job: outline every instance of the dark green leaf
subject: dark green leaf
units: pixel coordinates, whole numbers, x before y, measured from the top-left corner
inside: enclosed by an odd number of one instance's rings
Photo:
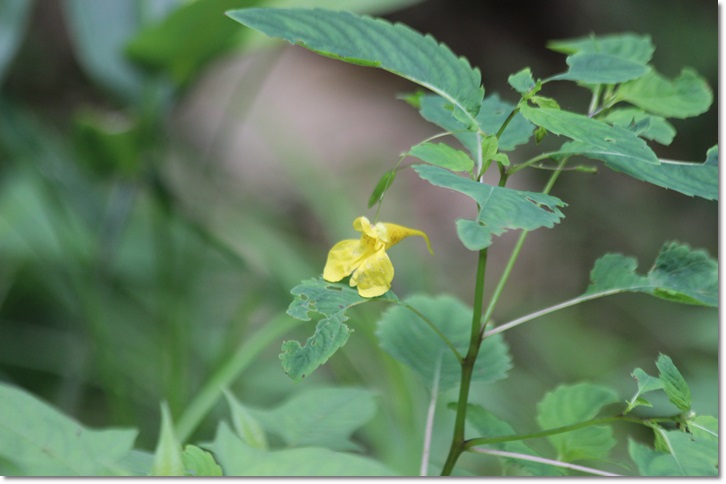
[[[663,247],[657,257],[654,265],[646,275],[642,276],[636,273],[637,263],[636,259],[617,254],[608,254],[597,260],[590,276],[591,283],[585,294],[614,291],[621,292],[643,292],[657,297],[676,302],[718,307],[718,263],[702,250],[691,250],[688,245],[668,242]]]
[[[479,206],[479,213],[476,220],[461,219],[457,221],[457,232],[462,243],[470,250],[480,250],[491,245],[493,235],[500,235],[511,229],[533,230],[543,227],[552,228],[563,216],[558,207],[565,206],[564,202],[554,197],[538,193],[521,191],[502,187],[496,187],[457,176],[446,170],[437,167],[424,165],[413,165],[414,169],[421,178],[435,185],[463,193],[476,201]]]
[[[541,429],[552,429],[589,420],[596,416],[604,406],[620,401],[617,393],[608,388],[586,383],[580,383],[569,386],[563,385],[548,393],[544,397],[537,405],[537,421]],[[557,459],[567,461],[586,459],[604,459],[608,457],[609,451],[616,443],[612,435],[612,428],[608,426],[591,426],[565,433],[552,435],[547,437],[557,451]]]
[[[466,59],[454,55],[450,49],[429,36],[425,36],[402,24],[392,24],[385,20],[355,15],[348,12],[313,9],[248,9],[231,11],[226,14],[238,22],[272,37],[278,37],[326,56],[356,64],[381,68],[414,82],[440,95],[473,118],[479,110],[484,93],[479,69],[473,69]]]
[[[690,389],[684,378],[668,356],[661,353],[655,364],[659,371],[659,378],[663,385],[663,389],[671,402],[682,412],[688,412],[691,408],[691,394]]]
[[[205,476],[214,477],[223,475],[221,467],[217,463],[211,454],[193,445],[186,445],[182,457],[184,468],[184,475],[187,476],[201,477]]]
[[[439,390],[444,391],[459,384],[461,377],[461,368],[458,361],[445,343],[417,314],[404,306],[394,306],[385,312],[378,323],[376,332],[381,347],[395,358],[409,366],[419,374],[426,385],[431,386],[440,361]],[[421,313],[439,329],[462,355],[467,351],[470,338],[472,310],[455,298],[448,296],[434,297],[419,295],[407,298],[404,302]],[[504,340],[495,336],[484,340],[476,362],[472,379],[481,382],[490,382],[504,378],[511,367],[511,360]]]
[[[369,199],[368,208],[370,208],[380,201],[385,193],[392,184],[396,177],[396,170],[394,169],[384,173],[381,178],[376,185]]]
[[[508,82],[515,90],[521,94],[525,94],[531,90],[536,86],[535,81],[533,80],[530,68],[525,68],[518,72],[509,76]]]
[[[647,64],[651,59],[655,49],[649,36],[645,36],[628,33],[615,34],[599,36],[593,36],[555,41],[548,42],[548,48],[555,51],[567,54],[590,53],[598,53],[607,54],[642,64]]]
[[[567,63],[570,67],[566,73],[555,76],[554,80],[568,80],[592,84],[613,84],[625,82],[641,77],[650,71],[649,67],[641,63],[614,55],[603,53],[588,53],[582,52],[567,57]]]
[[[663,117],[649,114],[641,110],[633,108],[613,109],[602,119],[611,124],[625,128],[633,132],[638,136],[655,141],[666,146],[671,143],[676,134],[675,128]]]
[[[453,148],[443,143],[433,144],[435,143],[422,143],[411,148],[408,154],[428,163],[439,166],[446,169],[459,172],[469,172],[473,169],[474,163],[472,159],[464,152]]]
[[[618,100],[626,101],[644,110],[654,114],[670,118],[685,118],[698,115],[707,111],[713,100],[712,91],[704,79],[691,69],[684,69],[677,78],[671,81],[654,71],[640,78],[622,85],[615,94]]]

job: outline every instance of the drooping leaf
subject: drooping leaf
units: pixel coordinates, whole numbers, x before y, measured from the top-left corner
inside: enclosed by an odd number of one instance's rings
[[[570,55],[580,53],[600,53],[614,56],[642,64],[648,63],[651,59],[655,49],[649,36],[640,35],[629,33],[613,34],[552,41],[546,45],[549,49]]]
[[[446,170],[437,167],[424,165],[414,165],[413,167],[420,177],[434,185],[450,189],[464,194],[475,200],[479,206],[479,213],[476,220],[461,219],[457,221],[457,232],[462,243],[470,250],[480,250],[489,246],[492,242],[492,236],[500,235],[509,230],[533,230],[543,227],[551,228],[564,216],[558,208],[566,204],[555,197],[538,193],[522,191],[503,187],[496,187],[460,177]]]
[[[663,117],[647,113],[639,109],[631,108],[622,108],[609,111],[603,120],[609,123],[629,130],[641,137],[655,141],[666,146],[671,143],[676,134],[675,128]]]
[[[633,258],[617,254],[608,254],[597,260],[590,275],[591,283],[585,294],[614,291],[619,292],[643,292],[664,299],[676,302],[717,307],[718,303],[718,263],[702,250],[691,250],[688,245],[668,242],[663,247],[657,257],[654,265],[645,276],[636,273],[637,261]]]
[[[685,118],[699,115],[707,111],[713,100],[712,91],[704,79],[691,69],[683,69],[679,76],[671,81],[654,71],[640,78],[622,85],[616,92],[616,98],[630,103],[648,112],[669,118]]]
[[[182,459],[184,467],[184,476],[203,477],[215,477],[223,475],[221,468],[214,458],[209,452],[205,451],[194,445],[186,445],[182,454]]]
[[[370,208],[380,201],[385,193],[392,184],[396,177],[396,170],[390,170],[384,173],[376,185],[370,196],[368,204],[368,208]]]
[[[382,19],[360,16],[346,12],[315,9],[246,9],[230,11],[227,15],[238,22],[272,37],[278,37],[323,55],[351,63],[381,68],[414,82],[440,95],[468,114],[458,113],[465,117],[474,117],[480,108],[484,92],[479,69],[473,69],[466,59],[454,55],[450,49],[429,36],[425,36],[402,24],[392,24]]]
[[[33,4],[32,0],[6,0],[0,4],[0,86],[6,70],[9,66],[22,39]]]
[[[226,423],[220,422],[214,441],[210,447],[220,464],[226,476],[280,476],[284,477],[295,476],[303,477],[310,476],[394,476],[395,472],[375,460],[353,454],[332,451],[324,448],[312,447],[267,451],[249,447],[236,436]]]
[[[253,416],[250,410],[239,402],[228,390],[224,391],[229,407],[233,426],[238,436],[242,439],[244,443],[251,447],[266,450],[268,447],[267,438],[263,428],[259,421]]]
[[[682,412],[688,412],[691,408],[691,392],[687,383],[668,355],[660,354],[656,362],[656,366],[659,371],[659,378],[663,385],[663,389],[671,402]]]
[[[513,435],[517,433],[509,423],[500,419],[479,405],[467,404],[467,421],[473,426],[477,433],[477,437],[495,437]],[[515,466],[533,476],[561,476],[566,473],[563,468],[522,459],[502,458],[503,463],[509,466]],[[489,444],[491,447],[513,453],[529,455],[536,457],[541,456],[522,440],[508,442]]]
[[[127,475],[132,473],[121,463],[131,452],[137,432],[133,430],[112,429],[98,430],[86,428],[25,391],[0,382],[0,461],[9,463],[13,470],[13,475],[26,476],[84,476]]]
[[[568,72],[552,77],[556,80],[568,80],[592,84],[615,84],[633,80],[643,76],[650,71],[650,67],[635,61],[615,55],[597,52],[581,52],[567,57],[567,63],[569,67]]]
[[[473,169],[474,163],[472,159],[464,152],[453,148],[446,144],[442,143],[437,144],[428,142],[414,146],[410,149],[408,154],[428,163],[439,166],[446,169],[459,172],[470,171]]]
[[[604,122],[582,115],[562,110],[549,108],[534,108],[523,104],[519,110],[529,121],[557,135],[562,135],[579,142],[575,144],[569,143],[571,153],[587,156],[601,155],[621,159],[625,162],[637,162],[656,165],[660,162],[657,157],[643,140],[633,133],[618,126],[611,126]]]
[[[659,451],[629,439],[628,451],[642,476],[719,476],[718,463],[718,439],[701,435],[697,436],[688,434],[679,430],[667,431],[663,430],[661,434],[670,452]]]
[[[283,343],[280,357],[284,371],[295,381],[299,381],[325,362],[340,348],[346,343],[351,331],[345,323],[348,319],[345,313],[351,307],[372,300],[361,297],[356,289],[340,283],[330,283],[320,278],[303,281],[290,292],[295,296],[286,313],[295,318],[306,321],[311,319],[310,313],[319,313],[322,317],[317,324],[313,335],[302,346],[298,341],[290,340]],[[396,296],[390,291],[382,296],[372,299],[395,300]]]
[[[154,455],[154,459],[151,476],[184,476],[185,472],[184,463],[182,457],[182,449],[180,444],[175,437],[174,428],[169,409],[167,403],[161,404],[161,413],[162,417],[159,437]]]
[[[563,385],[548,393],[544,397],[537,405],[537,422],[542,429],[552,429],[589,420],[595,417],[604,406],[618,402],[619,398],[616,392],[608,388],[587,383],[581,383],[569,386]],[[612,435],[612,428],[607,425],[586,427],[565,433],[552,435],[546,437],[557,451],[557,459],[567,461],[586,459],[605,459],[608,455],[609,451],[616,443]]]
[[[531,72],[530,68],[524,68],[516,73],[509,76],[508,81],[509,85],[522,95],[532,90],[536,85]]]
[[[372,394],[368,390],[353,388],[318,388],[299,393],[284,403],[272,409],[249,409],[250,414],[267,430],[280,436],[289,447],[317,446],[338,450],[359,450],[359,446],[350,441],[351,434],[373,417],[377,408]]]
[[[378,323],[376,332],[381,348],[398,360],[406,364],[418,373],[426,385],[431,385],[440,358],[439,391],[445,391],[459,384],[461,377],[461,366],[451,350],[429,325],[411,310],[403,306],[395,306],[388,309],[382,316]],[[433,297],[415,294],[403,302],[422,314],[444,334],[461,355],[466,354],[470,338],[472,313],[471,309],[455,298],[448,296]],[[508,371],[511,367],[511,360],[506,343],[496,335],[484,340],[475,365],[472,381],[491,382],[505,378]]]

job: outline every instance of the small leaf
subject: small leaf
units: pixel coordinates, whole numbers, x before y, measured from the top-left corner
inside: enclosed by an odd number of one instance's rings
[[[621,33],[608,35],[583,37],[579,38],[554,41],[549,42],[547,46],[551,50],[567,54],[590,53],[600,53],[614,56],[642,64],[647,64],[651,59],[655,49],[649,36],[640,35],[629,33]]]
[[[376,185],[369,199],[368,204],[368,208],[372,207],[382,199],[384,194],[392,184],[396,177],[396,170],[392,169],[384,173]]]
[[[530,97],[529,100],[539,107],[543,108],[560,109],[559,103],[555,99],[548,97],[535,95]]]
[[[486,162],[492,159],[496,154],[498,150],[498,140],[495,135],[489,135],[482,138],[482,143],[481,141],[482,149],[482,161]]]
[[[533,89],[536,85],[532,77],[530,68],[524,68],[518,72],[509,76],[508,82],[515,90],[521,94],[524,94],[528,92]]]
[[[568,72],[553,77],[554,80],[568,80],[592,84],[615,84],[633,80],[643,76],[650,71],[649,67],[641,63],[614,55],[602,53],[589,53],[581,52],[567,57]]]
[[[547,133],[546,129],[542,127],[538,127],[535,131],[535,137],[536,143],[540,143],[543,140]]]
[[[676,135],[676,130],[664,117],[649,114],[641,110],[633,108],[622,108],[609,111],[603,120],[613,125],[619,126],[629,130],[641,137],[655,141],[666,146],[670,144]]]
[[[193,445],[186,445],[182,457],[185,471],[184,476],[203,477],[210,477],[223,476],[222,469],[211,454]]]
[[[652,407],[652,404],[640,395],[663,388],[663,384],[659,378],[650,376],[646,372],[639,368],[636,368],[631,375],[635,379],[638,386],[638,390],[628,403],[628,407],[623,412],[623,414],[627,414],[634,408],[638,406],[645,406]]]
[[[398,360],[406,364],[420,375],[425,385],[430,385],[433,380],[439,356],[441,360],[439,391],[443,392],[458,385],[461,379],[461,366],[450,349],[434,331],[414,312],[403,306],[395,306],[387,309],[377,324],[376,334],[379,340],[381,348]],[[421,295],[416,295],[406,299],[405,303],[420,312],[442,332],[462,355],[467,352],[471,330],[472,310],[460,301],[450,296],[433,297]],[[508,371],[511,367],[511,360],[506,343],[495,335],[483,341],[474,369],[472,381],[491,382],[505,378]]]
[[[497,153],[492,159],[502,166],[510,166],[510,161],[508,156],[504,153]]]
[[[548,393],[544,397],[537,405],[537,421],[541,429],[551,429],[589,420],[597,416],[601,409],[605,406],[619,401],[617,393],[608,388],[587,383],[581,383],[569,386],[563,385]],[[604,459],[608,457],[609,451],[616,443],[612,435],[612,428],[608,426],[591,426],[565,433],[552,435],[547,437],[557,451],[557,460],[571,461],[585,459]]]
[[[408,154],[428,163],[439,166],[446,169],[459,172],[469,172],[473,169],[474,163],[472,159],[464,152],[453,148],[443,143],[436,144],[432,143],[423,143],[413,147],[409,150]]]
[[[168,405],[164,402],[161,406],[161,413],[162,417],[160,433],[154,456],[154,460],[151,475],[154,476],[185,476],[185,470],[181,446],[175,437],[174,428]]]
[[[630,103],[644,110],[654,114],[670,118],[686,118],[702,114],[708,110],[713,100],[712,91],[704,79],[691,69],[683,69],[679,76],[671,81],[654,71],[640,78],[622,85],[616,92],[616,98]]]
[[[659,380],[663,383],[663,388],[670,401],[682,412],[688,412],[691,408],[691,395],[690,388],[681,374],[675,366],[670,358],[664,354],[660,354],[656,363],[660,376]]]
[[[597,260],[590,276],[592,281],[585,294],[591,294],[607,291],[630,292],[643,292],[664,299],[676,302],[717,307],[718,303],[718,264],[704,250],[691,250],[689,246],[670,242],[664,245],[656,259],[654,266],[644,277],[634,272],[638,265],[636,259],[617,254],[608,254]]]
[[[262,426],[253,416],[250,411],[235,398],[229,391],[225,389],[224,393],[229,406],[232,419],[233,426],[237,434],[245,443],[251,447],[264,450],[268,448],[267,438]]]
[[[555,197],[538,193],[521,191],[502,187],[496,187],[460,177],[438,167],[423,165],[414,165],[413,168],[421,178],[435,185],[462,193],[474,199],[479,205],[479,213],[476,220],[461,219],[457,221],[457,232],[462,243],[470,250],[480,250],[490,245],[493,237],[512,229],[534,230],[542,227],[552,228],[564,216],[558,208],[566,204]]]

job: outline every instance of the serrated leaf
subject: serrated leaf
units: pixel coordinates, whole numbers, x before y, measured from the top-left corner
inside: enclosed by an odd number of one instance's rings
[[[679,430],[667,431],[663,430],[661,433],[670,452],[661,452],[629,439],[628,451],[642,476],[718,476],[718,441],[707,437],[695,437]]]
[[[264,450],[268,448],[267,438],[262,426],[252,414],[249,409],[240,403],[228,390],[223,390],[227,400],[230,411],[233,426],[237,434],[245,443],[251,447]]]
[[[392,169],[384,173],[376,185],[369,199],[368,204],[368,208],[372,207],[381,200],[384,194],[392,184],[396,177],[396,170]]]
[[[479,206],[479,213],[476,220],[458,219],[457,224],[457,232],[462,243],[470,250],[480,250],[489,246],[492,242],[492,236],[498,236],[509,230],[533,230],[543,227],[551,228],[564,216],[558,208],[566,204],[555,197],[538,193],[521,191],[503,187],[496,187],[457,176],[446,170],[437,167],[424,165],[414,165],[413,169],[418,173],[420,177],[434,185],[450,189],[464,194],[476,201]]]
[[[477,437],[485,437],[489,438],[502,436],[515,435],[516,433],[513,427],[505,421],[500,419],[479,405],[467,404],[467,420],[475,429],[478,433]],[[515,466],[533,476],[561,476],[566,473],[563,468],[531,461],[509,458],[502,458],[503,463],[509,466]],[[501,443],[489,444],[491,447],[509,452],[539,457],[540,455],[521,440]]]
[[[280,476],[284,477],[297,476],[303,477],[308,476],[392,476],[397,474],[384,465],[372,459],[353,454],[332,451],[327,449],[314,447],[267,451],[249,447],[235,435],[225,422],[221,422],[218,427],[214,441],[210,447],[219,461],[226,476]]]
[[[617,393],[608,388],[587,383],[580,383],[569,386],[563,385],[548,393],[544,397],[537,405],[537,422],[541,429],[551,429],[589,420],[596,416],[604,406],[620,401]],[[608,455],[610,450],[616,443],[612,435],[612,428],[608,426],[591,426],[565,433],[552,435],[547,437],[557,451],[557,460],[570,461],[585,459],[605,459]]]
[[[214,477],[223,475],[221,467],[217,463],[211,454],[193,445],[186,445],[182,457],[184,468],[184,475],[196,477]]]
[[[629,130],[641,137],[655,141],[663,145],[670,145],[676,134],[676,130],[665,118],[647,113],[639,109],[631,108],[622,108],[609,111],[603,120],[609,123]]]
[[[24,390],[0,382],[0,461],[11,463],[14,476],[85,476],[126,475],[131,473],[122,464],[132,449],[138,431],[129,429],[88,429]]]
[[[228,16],[238,22],[272,37],[278,37],[323,55],[351,63],[381,68],[414,82],[445,98],[473,118],[479,110],[484,94],[479,69],[473,69],[465,58],[456,56],[449,48],[429,35],[425,36],[402,24],[392,24],[385,20],[355,15],[348,12],[316,9],[246,9],[227,12]]]
[[[663,389],[671,402],[682,412],[688,412],[691,408],[691,394],[689,386],[668,355],[660,354],[656,362],[656,366],[659,371],[659,378],[663,385]]]
[[[587,290],[586,295],[602,292],[643,292],[663,299],[682,303],[718,307],[718,263],[702,250],[691,250],[688,245],[668,241],[660,251],[652,268],[644,277],[636,273],[637,261],[633,258],[617,254],[608,254],[597,260],[590,276],[591,283]]]
[[[532,90],[536,85],[531,72],[530,68],[524,68],[516,73],[509,76],[508,81],[509,85],[522,95]]]
[[[648,112],[669,118],[685,118],[702,114],[708,110],[713,100],[713,94],[705,79],[701,77],[692,69],[683,69],[679,76],[671,81],[654,71],[640,78],[622,85],[616,92],[616,98],[630,103]]]
[[[650,36],[646,36],[629,33],[620,33],[608,35],[593,36],[553,41],[549,42],[547,47],[552,50],[567,54],[590,53],[600,53],[607,54],[642,64],[648,63],[651,59],[655,49],[652,43]]]
[[[582,52],[569,56],[566,61],[569,67],[567,72],[553,77],[552,80],[567,80],[581,82],[589,84],[616,84],[637,79],[649,72],[650,68],[642,63],[614,55],[597,52]]]
[[[603,155],[613,158],[619,158],[626,162],[637,162],[656,165],[660,162],[657,157],[643,140],[628,130],[617,126],[611,126],[604,122],[582,115],[562,110],[549,108],[535,108],[525,105],[521,105],[520,110],[524,117],[536,125],[540,126],[557,135],[562,135],[579,142],[578,144],[569,144],[572,154],[580,154],[584,156]],[[575,147],[582,150],[576,152]]]
[[[294,340],[283,342],[280,357],[284,371],[295,381],[299,381],[325,362],[340,348],[346,343],[352,330],[344,323],[349,319],[345,314],[350,307],[372,300],[397,300],[396,296],[390,291],[378,298],[367,299],[360,296],[357,290],[341,283],[330,283],[321,278],[305,280],[290,292],[295,296],[286,313],[295,318],[305,321],[312,319],[310,313],[317,313],[323,316],[317,324],[313,335],[307,339],[304,345]]]
[[[425,385],[431,385],[440,357],[439,391],[443,392],[459,384],[461,377],[461,366],[447,345],[417,314],[404,306],[395,306],[387,309],[377,324],[376,332],[381,348],[398,360],[408,365],[421,376]],[[462,356],[467,351],[470,337],[472,312],[470,308],[455,298],[448,296],[433,297],[421,295],[414,295],[403,302],[414,308],[430,320],[449,340]],[[506,343],[496,335],[484,340],[475,365],[472,381],[490,382],[505,378],[508,371],[511,367],[511,360]]]
[[[464,152],[453,148],[446,144],[442,143],[435,144],[433,143],[422,143],[411,148],[408,153],[409,155],[431,164],[457,172],[469,172],[473,169],[474,163],[472,159]]]
[[[175,437],[173,421],[167,404],[164,402],[161,406],[161,414],[162,416],[159,437],[155,451],[153,464],[151,474],[153,476],[185,476],[185,470],[182,455],[182,449],[180,444]]]
[[[305,391],[297,394],[282,404],[272,409],[249,409],[252,416],[263,425],[265,429],[280,436],[289,447],[318,446],[338,450],[360,450],[359,446],[350,441],[351,434],[371,419],[376,412],[376,406],[372,393],[364,389],[348,388],[319,388]]]

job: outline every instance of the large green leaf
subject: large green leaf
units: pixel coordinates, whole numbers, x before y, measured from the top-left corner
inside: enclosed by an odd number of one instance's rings
[[[639,78],[649,72],[650,68],[643,64],[626,58],[604,53],[587,53],[583,52],[572,55],[567,58],[568,72],[551,78],[557,80],[569,80],[592,84],[616,84]]]
[[[687,383],[668,355],[660,354],[655,364],[659,371],[659,378],[663,385],[663,389],[671,402],[682,412],[688,412],[691,408],[691,392]]]
[[[606,116],[602,119],[608,123],[628,129],[641,137],[655,141],[666,146],[670,144],[676,135],[676,130],[666,119],[660,116],[650,114],[636,108],[621,108],[609,111]]]
[[[683,69],[679,76],[671,81],[654,71],[638,79],[624,84],[616,91],[616,100],[626,101],[648,112],[670,118],[685,118],[698,115],[707,111],[713,100],[713,94],[706,81],[691,69]]]
[[[533,230],[543,227],[551,228],[564,216],[558,208],[566,204],[555,197],[540,193],[528,192],[502,187],[497,187],[460,177],[439,167],[424,165],[413,165],[414,169],[421,178],[435,185],[463,193],[476,201],[479,206],[479,212],[476,220],[458,219],[457,224],[457,232],[462,243],[470,250],[480,250],[492,244],[492,236],[502,235],[505,231],[514,229]]]
[[[473,118],[479,110],[484,93],[479,69],[473,69],[465,58],[454,55],[450,49],[430,36],[425,36],[402,24],[392,24],[384,20],[355,15],[348,12],[313,9],[246,9],[227,12],[232,19],[272,37],[279,37],[293,44],[300,45],[317,53],[351,63],[381,68],[412,81],[440,95],[468,114],[457,114],[466,118]]]
[[[403,306],[396,306],[388,309],[379,320],[376,331],[381,347],[395,358],[409,366],[421,376],[425,384],[431,386],[439,365],[439,391],[445,391],[459,384],[461,377],[461,366],[451,350],[429,325],[411,310]],[[419,312],[438,328],[447,338],[462,356],[468,348],[471,331],[472,310],[460,301],[450,296],[435,296],[416,295],[406,299],[404,303]],[[506,343],[496,335],[483,341],[475,366],[472,381],[491,382],[505,378],[508,371],[511,367],[511,360]]]
[[[642,292],[675,302],[718,307],[718,263],[703,250],[691,250],[688,245],[668,242],[662,248],[649,272],[644,276],[636,273],[637,263],[636,259],[618,254],[608,254],[597,260],[590,274],[591,283],[585,294],[590,295],[603,292]]]
[[[555,51],[567,54],[590,53],[600,53],[614,56],[642,64],[648,63],[651,59],[655,49],[649,36],[640,35],[629,33],[621,33],[599,36],[593,36],[571,39],[552,41],[548,43],[548,48]]]
[[[593,157],[597,155],[621,159],[625,162],[637,162],[656,165],[660,162],[657,157],[643,140],[633,133],[626,129],[618,126],[611,126],[604,122],[582,115],[552,108],[534,108],[527,105],[522,105],[519,110],[529,121],[557,135],[563,135],[580,143],[570,145],[570,153]]]
[[[712,431],[706,432],[696,430],[692,435],[680,430],[674,430],[668,431],[659,429],[659,435],[670,452],[662,452],[631,440],[629,442],[628,449],[630,456],[636,464],[641,475],[646,476],[719,476],[718,463],[719,459],[718,450],[718,435]]]
[[[495,437],[513,435],[517,433],[509,423],[500,419],[479,405],[467,404],[467,420],[478,433],[477,437]],[[563,476],[565,472],[563,468],[522,459],[502,458],[505,465],[517,467],[533,476]],[[494,448],[514,453],[540,457],[538,453],[522,441],[517,441],[489,444]]]
[[[112,429],[96,430],[85,428],[25,391],[5,384],[0,384],[0,461],[10,462],[14,475],[35,476],[82,476],[125,475],[130,473],[120,462],[131,452],[137,432],[133,430]]]
[[[226,423],[222,422],[219,426],[214,441],[210,447],[220,464],[226,476],[336,476],[394,476],[394,472],[379,462],[357,455],[332,451],[327,449],[313,447],[266,451],[249,447],[236,436]]]
[[[338,450],[359,450],[359,446],[350,441],[351,434],[372,418],[376,410],[376,405],[372,393],[363,389],[338,387],[310,389],[297,394],[283,404],[271,409],[249,409],[250,414],[267,430],[280,436],[289,447],[318,446]]]
[[[10,64],[17,49],[22,39],[33,4],[32,0],[6,0],[0,4],[0,86],[6,70]]]
[[[398,300],[391,290],[379,297],[371,299],[359,296],[357,290],[342,283],[329,283],[320,277],[316,279],[309,279],[294,287],[291,292],[295,297],[287,311],[289,315],[303,321],[311,320],[310,313],[317,313],[323,316],[317,324],[313,335],[309,337],[304,345],[294,340],[284,342],[280,356],[283,368],[293,381],[299,381],[325,362],[340,348],[346,343],[351,331],[344,322],[349,319],[345,314],[348,309],[371,300]]]
[[[589,420],[596,416],[604,406],[620,401],[617,393],[608,388],[587,383],[580,383],[568,386],[563,385],[548,393],[544,397],[537,405],[537,422],[542,429],[552,429]],[[567,461],[586,459],[605,459],[615,443],[610,426],[591,426],[565,433],[552,435],[547,437],[557,451],[557,459]]]

